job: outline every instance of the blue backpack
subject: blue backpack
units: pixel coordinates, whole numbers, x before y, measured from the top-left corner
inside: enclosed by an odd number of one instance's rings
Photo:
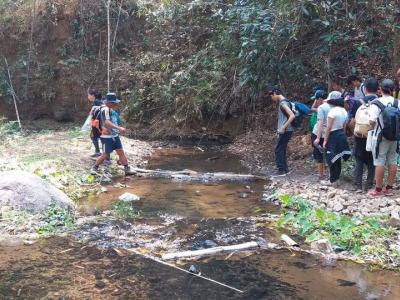
[[[289,107],[294,114],[295,115],[295,119],[293,120],[291,124],[294,128],[298,128],[301,127],[303,121],[305,116],[308,116],[311,112],[311,111],[310,107],[305,104],[295,100],[293,101],[286,100],[285,102],[287,102]]]

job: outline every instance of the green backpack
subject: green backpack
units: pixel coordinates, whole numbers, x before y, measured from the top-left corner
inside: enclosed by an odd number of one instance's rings
[[[314,128],[315,124],[316,124],[318,119],[317,116],[317,112],[313,112],[310,117],[309,124],[311,132]]]

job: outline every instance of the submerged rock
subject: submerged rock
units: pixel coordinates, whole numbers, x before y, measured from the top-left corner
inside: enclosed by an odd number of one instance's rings
[[[43,212],[47,210],[51,204],[64,209],[74,209],[75,205],[71,199],[64,193],[46,181],[35,175],[27,172],[19,171],[10,171],[6,172],[0,172],[0,206],[2,207],[7,206],[13,209],[24,211],[35,214]]]

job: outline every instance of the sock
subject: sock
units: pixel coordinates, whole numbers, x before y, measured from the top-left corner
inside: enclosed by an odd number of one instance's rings
[[[381,192],[382,190],[382,188],[380,188],[376,187],[376,189],[375,187],[376,191]]]

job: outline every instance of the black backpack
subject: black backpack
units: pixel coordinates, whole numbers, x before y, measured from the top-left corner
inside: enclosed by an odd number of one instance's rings
[[[103,129],[104,118],[103,115],[103,110],[104,106],[94,106],[91,113],[92,115],[92,126],[93,130],[95,130],[100,134],[102,133]]]
[[[378,125],[381,130],[381,133],[384,138],[390,141],[400,141],[400,116],[399,103],[398,99],[394,99],[393,105],[389,104],[386,106],[378,100],[371,101],[371,104],[377,105],[381,111],[383,121],[382,125],[378,117]]]

